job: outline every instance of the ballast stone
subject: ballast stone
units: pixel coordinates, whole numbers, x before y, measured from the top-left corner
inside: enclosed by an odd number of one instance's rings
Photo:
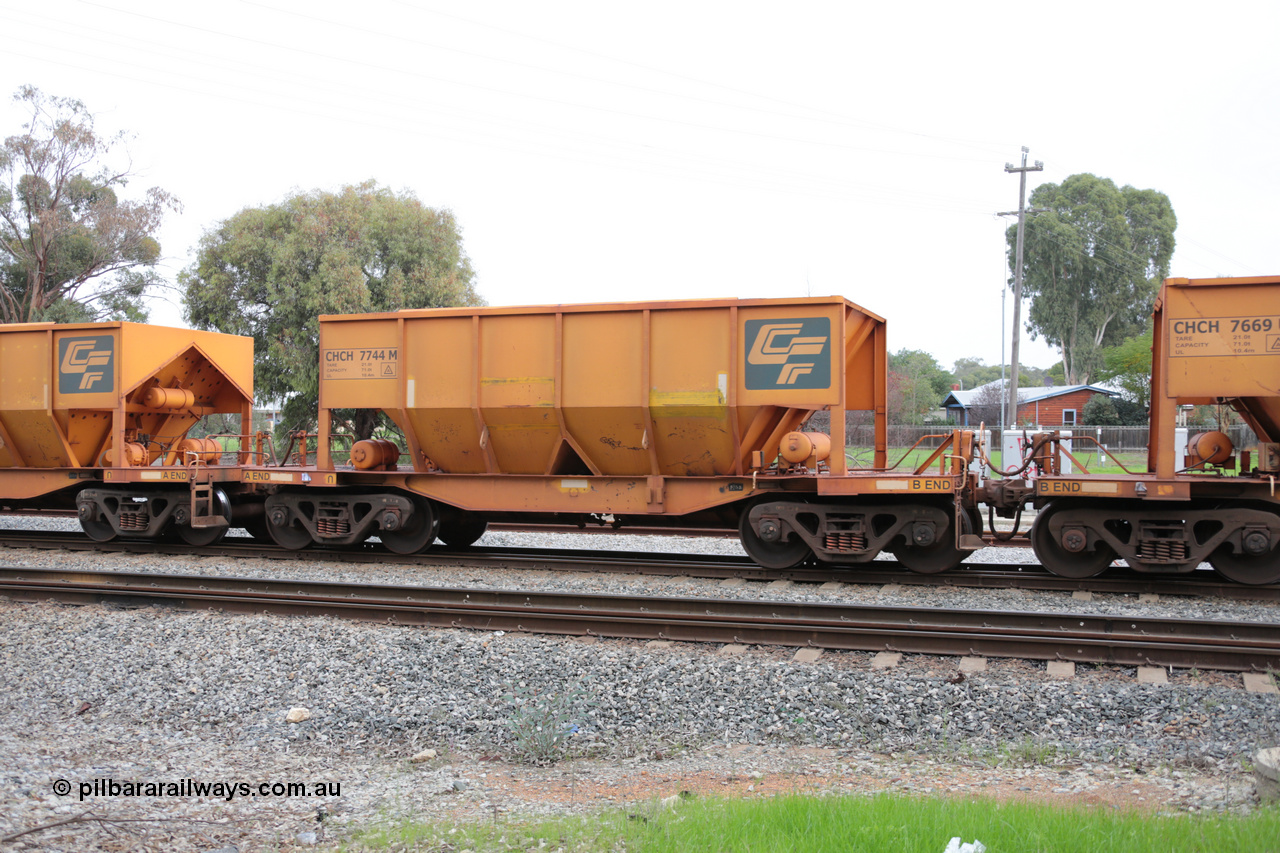
[[[1254,764],[1259,798],[1264,802],[1271,802],[1280,801],[1280,747],[1274,747],[1261,750],[1256,754]]]

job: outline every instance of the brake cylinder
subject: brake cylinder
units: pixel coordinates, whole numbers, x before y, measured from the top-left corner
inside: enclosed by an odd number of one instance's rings
[[[1218,431],[1210,431],[1190,436],[1187,446],[1188,467],[1203,465],[1221,465],[1229,460],[1234,449],[1232,441],[1225,433]]]
[[[401,450],[394,442],[383,439],[368,439],[356,442],[353,446],[351,452],[351,460],[354,467],[361,470],[395,468]]]
[[[183,465],[195,463],[206,464],[216,464],[220,461],[222,446],[217,440],[210,438],[187,438],[178,443],[176,449],[178,453],[178,463]]]
[[[780,454],[784,460],[791,464],[802,464],[810,461],[817,462],[825,461],[830,456],[831,441],[829,436],[823,433],[813,432],[791,432],[784,436],[780,444]]]

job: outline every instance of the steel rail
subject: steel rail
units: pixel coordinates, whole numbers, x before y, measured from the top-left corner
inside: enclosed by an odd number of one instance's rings
[[[495,522],[488,525],[488,531],[506,533],[549,533],[568,534],[653,536],[739,539],[739,533],[736,529],[650,525],[627,525],[616,528],[610,525],[544,524]],[[1030,547],[1027,530],[1023,530],[1010,540],[996,539],[992,532],[982,534],[990,547]],[[10,514],[19,517],[76,519],[76,510],[42,510],[37,512],[16,511]]]
[[[35,601],[50,598],[77,603],[156,604],[183,609],[213,609],[308,616],[327,615],[408,625],[628,638],[814,647],[828,649],[1067,660],[1094,663],[1188,667],[1235,671],[1280,669],[1280,624],[992,611],[952,611],[924,608],[685,598],[662,598],[253,579],[130,572],[59,571],[14,567],[0,569],[0,592],[14,600]]]
[[[487,529],[494,532],[515,533],[559,533],[566,534],[695,537],[730,539],[736,540],[740,537],[739,531],[715,528],[676,527],[627,525],[617,528],[593,525],[582,527],[574,525],[499,523],[491,523]],[[1001,548],[1031,548],[1029,527],[1016,531],[1001,528],[997,531],[986,531],[980,535],[986,547]],[[1034,518],[1034,513],[1024,513],[1025,517]]]
[[[1109,594],[1145,594],[1211,596],[1237,600],[1280,601],[1280,585],[1246,586],[1229,582],[1208,571],[1163,576],[1142,574],[1118,567],[1094,578],[1072,579],[1053,575],[1034,562],[981,564],[968,562],[956,570],[928,576],[902,569],[895,563],[882,560],[849,568],[805,565],[787,570],[764,570],[745,557],[639,552],[500,547],[432,550],[414,555],[396,555],[370,544],[340,548],[311,548],[295,551],[244,537],[228,537],[216,545],[196,548],[183,543],[117,539],[102,544],[76,532],[0,530],[0,547],[58,549],[102,552],[188,555],[402,565],[623,573],[708,578],[741,578],[760,582],[784,579],[807,583],[839,582],[866,585],[889,584],[999,589],[1016,588],[1053,591],[1087,591]]]

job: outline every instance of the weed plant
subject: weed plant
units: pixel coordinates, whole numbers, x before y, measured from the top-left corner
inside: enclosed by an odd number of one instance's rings
[[[511,710],[506,725],[511,741],[512,758],[520,762],[537,765],[551,764],[566,756],[571,742],[581,729],[574,721],[581,718],[580,709],[585,692],[579,689],[563,693],[552,692],[542,688],[515,686],[502,697]]]

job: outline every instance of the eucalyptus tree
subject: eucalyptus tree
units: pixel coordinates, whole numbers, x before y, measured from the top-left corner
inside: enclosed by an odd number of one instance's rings
[[[1040,335],[1062,352],[1066,384],[1086,384],[1102,365],[1100,349],[1142,332],[1161,280],[1167,276],[1175,244],[1176,217],[1168,197],[1159,191],[1126,186],[1119,188],[1110,180],[1089,174],[1076,174],[1057,184],[1044,184],[1033,190],[1025,238],[1023,291],[1031,298],[1027,327],[1033,338]],[[1016,226],[1007,231],[1011,259],[1016,241]]]
[[[21,87],[14,97],[30,114],[18,132],[6,137],[0,152],[0,322],[77,321],[114,318],[145,320],[144,296],[149,288],[163,283],[155,268],[160,259],[160,245],[154,237],[166,212],[180,210],[180,203],[163,189],[151,188],[134,201],[122,196],[133,174],[122,150],[128,138],[123,132],[107,138],[96,132],[93,116],[80,100],[48,96],[32,86]]]
[[[284,402],[284,427],[313,424],[318,403],[319,315],[484,304],[474,288],[472,264],[463,249],[461,231],[451,212],[426,206],[410,192],[397,193],[370,181],[334,192],[318,191],[295,194],[277,204],[243,209],[203,234],[195,261],[179,275],[186,318],[195,327],[251,336],[255,339],[255,381],[258,398]],[[375,425],[367,416],[359,416],[350,428],[365,438]]]

